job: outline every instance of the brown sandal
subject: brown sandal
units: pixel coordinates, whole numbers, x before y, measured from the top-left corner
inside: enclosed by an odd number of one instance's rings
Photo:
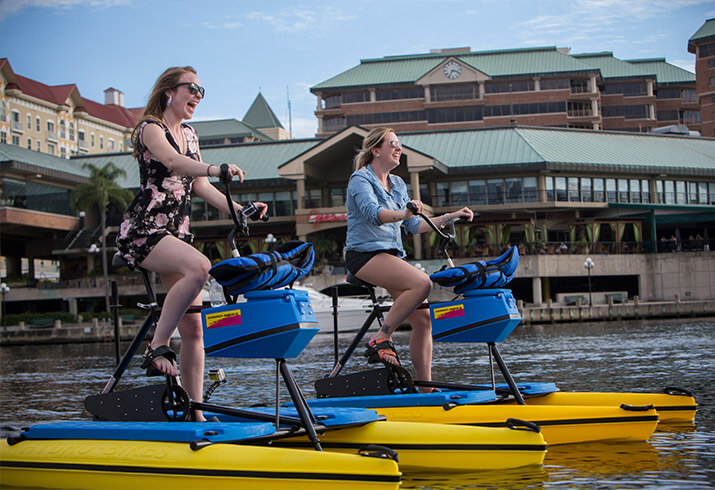
[[[386,364],[395,365],[385,360],[386,355],[394,356],[398,366],[401,366],[399,358],[396,352],[396,349],[392,341],[388,340],[377,342],[374,337],[366,345],[367,349],[365,353],[369,364],[377,363],[381,362]]]

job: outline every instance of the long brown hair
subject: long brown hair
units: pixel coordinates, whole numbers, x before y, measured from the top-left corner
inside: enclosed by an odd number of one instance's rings
[[[394,133],[393,128],[379,127],[372,130],[363,140],[361,148],[354,158],[355,170],[358,170],[366,166],[371,163],[374,157],[372,153],[372,149],[379,147],[383,144],[385,136],[390,132]]]
[[[133,146],[133,154],[136,159],[139,154],[139,145],[138,139],[140,126],[147,120],[151,119],[161,121],[164,113],[167,107],[168,98],[165,92],[176,87],[183,75],[188,72],[196,74],[196,70],[190,66],[182,67],[170,67],[163,72],[156,81],[152,89],[151,94],[142,114],[134,128],[131,139]]]

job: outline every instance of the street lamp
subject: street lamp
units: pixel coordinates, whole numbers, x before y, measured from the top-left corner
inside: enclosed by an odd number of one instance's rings
[[[277,238],[271,233],[270,233],[266,236],[265,241],[266,245],[267,243],[267,249],[268,251],[272,250],[273,245],[277,242]]]
[[[1,313],[2,315],[3,329],[6,330],[7,326],[6,315],[5,302],[6,294],[12,289],[4,282],[0,284],[0,293],[2,296],[2,309]]]
[[[588,272],[588,277],[589,299],[589,306],[592,306],[592,298],[591,275],[591,270],[594,266],[595,264],[589,256],[584,262],[584,266],[587,270]]]

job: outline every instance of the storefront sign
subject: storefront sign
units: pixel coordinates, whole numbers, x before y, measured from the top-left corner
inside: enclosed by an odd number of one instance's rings
[[[308,223],[313,223],[314,228],[317,228],[321,223],[328,222],[342,222],[347,221],[347,213],[331,213],[321,214],[315,209],[310,212],[308,219]]]

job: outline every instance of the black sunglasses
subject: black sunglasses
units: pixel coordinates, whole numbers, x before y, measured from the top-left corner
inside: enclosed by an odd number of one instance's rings
[[[198,92],[202,98],[204,97],[205,93],[205,88],[200,86],[195,83],[191,82],[183,82],[175,85],[174,88],[185,85],[188,86],[188,90],[192,95],[196,95]]]

